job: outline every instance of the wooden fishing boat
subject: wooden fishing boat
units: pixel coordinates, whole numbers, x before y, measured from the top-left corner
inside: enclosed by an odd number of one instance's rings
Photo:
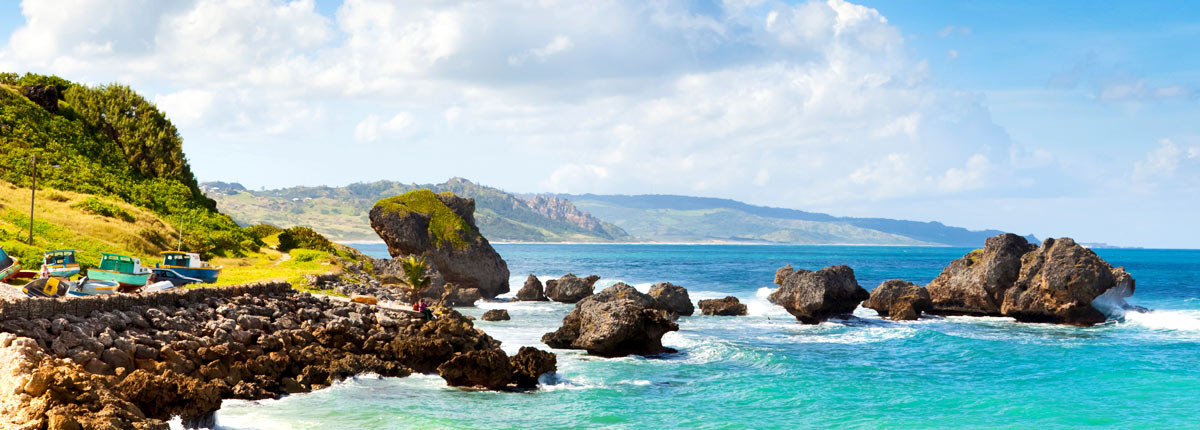
[[[202,280],[181,275],[173,269],[161,268],[154,268],[152,271],[156,279],[170,282],[177,287],[181,287],[191,284],[202,283]]]
[[[0,282],[6,281],[20,270],[20,264],[19,260],[10,256],[0,247]]]
[[[116,294],[121,285],[114,281],[94,280],[85,278],[74,284],[68,289],[67,293],[76,296],[84,296],[103,295]]]
[[[76,259],[75,253],[75,249],[64,249],[45,252],[42,265],[42,277],[58,277],[69,278],[79,273],[80,267]]]
[[[163,262],[155,265],[155,268],[164,268],[173,270],[182,276],[199,279],[207,283],[215,283],[217,280],[222,267],[214,267],[202,261],[198,254],[179,251],[167,251],[162,253],[163,257]]]
[[[136,289],[145,285],[151,273],[150,269],[142,266],[139,258],[109,253],[101,253],[102,257],[99,267],[90,269],[87,273],[88,277],[94,280],[111,281],[119,283],[122,288],[129,289]]]

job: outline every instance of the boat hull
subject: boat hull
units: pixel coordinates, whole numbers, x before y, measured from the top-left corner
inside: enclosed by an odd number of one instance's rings
[[[215,283],[217,280],[220,272],[220,268],[198,268],[174,266],[157,266],[160,268],[172,269],[180,275],[187,277],[199,279],[206,283]]]
[[[135,288],[144,286],[148,279],[150,273],[142,274],[133,274],[95,269],[91,269],[87,272],[90,279],[117,282],[121,287]]]
[[[90,281],[85,284],[75,286],[69,289],[67,293],[74,296],[84,296],[105,295],[116,294],[119,287],[118,283],[111,281]]]
[[[47,269],[51,277],[58,277],[69,278],[76,275],[80,272],[80,267],[77,265],[58,265],[54,266],[49,266]]]
[[[20,265],[19,260],[15,258],[11,258],[12,263],[8,266],[0,270],[0,282],[6,281],[12,277],[20,271]]]

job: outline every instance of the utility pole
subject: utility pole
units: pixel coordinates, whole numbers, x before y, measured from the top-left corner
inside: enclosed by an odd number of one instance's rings
[[[37,155],[34,153],[32,160],[32,174],[31,197],[30,220],[28,243],[31,247],[33,244],[34,218],[34,211],[36,195],[37,163]]]
[[[181,251],[182,247],[183,232],[184,224],[184,218],[183,214],[180,215],[179,236],[177,250],[177,251]]]

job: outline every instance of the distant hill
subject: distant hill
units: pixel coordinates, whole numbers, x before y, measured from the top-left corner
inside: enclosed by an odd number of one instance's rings
[[[461,178],[455,178],[441,184],[407,184],[391,181],[353,184],[345,187],[298,187],[261,191],[247,190],[238,183],[207,182],[200,185],[208,197],[215,199],[219,208],[243,225],[266,223],[284,227],[299,225],[308,226],[334,240],[343,241],[379,240],[370,225],[367,213],[377,200],[428,187],[436,192],[449,192],[476,199],[476,221],[482,233],[491,241],[561,242],[602,242],[635,240],[622,229],[577,209],[570,201],[550,196],[534,196],[527,199],[493,188],[480,185]]]
[[[971,247],[981,247],[985,239],[1004,232],[996,230],[973,231],[958,227],[950,227],[937,222],[924,222],[877,218],[851,218],[791,209],[755,206],[733,200],[672,195],[572,195],[562,194],[557,197],[571,200],[577,207],[618,226],[642,240],[691,242],[726,241],[773,243],[920,245],[941,245]],[[1028,236],[1033,241],[1038,241],[1034,236]]]

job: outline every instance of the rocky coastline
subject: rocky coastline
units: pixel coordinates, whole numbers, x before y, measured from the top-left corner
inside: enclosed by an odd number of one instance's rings
[[[401,377],[417,372],[441,374],[450,385],[500,389],[528,389],[541,373],[555,371],[554,354],[533,350],[508,358],[494,339],[474,327],[469,319],[452,310],[428,323],[416,313],[332,299],[296,291],[288,283],[265,283],[242,286],[177,290],[151,294],[0,301],[0,427],[26,429],[164,429],[168,420],[179,416],[187,426],[207,426],[224,399],[266,399],[323,388],[339,380],[361,374]],[[480,356],[489,357],[485,364],[476,359]]]

